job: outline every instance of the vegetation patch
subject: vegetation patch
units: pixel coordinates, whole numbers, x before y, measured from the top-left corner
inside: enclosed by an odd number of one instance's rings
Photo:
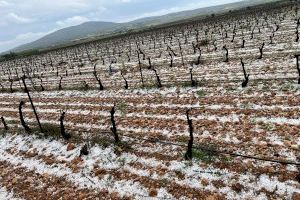
[[[209,40],[207,39],[203,39],[205,40],[201,40],[199,44],[201,45],[199,46],[207,46],[209,44]]]
[[[128,107],[128,105],[125,101],[121,100],[123,101],[119,101],[116,105],[117,110],[120,111],[122,116],[124,117],[126,115]]]
[[[207,150],[193,149],[192,152],[193,158],[198,161],[202,161],[206,163],[213,163],[219,156],[218,154],[212,151]]]
[[[206,92],[202,90],[198,90],[200,91],[197,91],[197,95],[199,98],[204,97],[206,96]]]
[[[40,136],[54,138],[54,139],[58,139],[61,138],[60,128],[59,125],[48,123],[42,123],[41,125],[43,129],[43,133],[41,133],[39,128],[37,124],[35,124],[32,128],[32,133],[34,133]]]

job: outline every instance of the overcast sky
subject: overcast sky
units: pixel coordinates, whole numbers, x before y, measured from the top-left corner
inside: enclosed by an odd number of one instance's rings
[[[205,7],[240,1],[241,0],[0,0],[0,52],[6,51],[22,44],[28,43],[40,38],[45,35],[59,29],[70,26],[80,24],[87,21],[101,21],[124,22],[133,20],[139,18],[166,14],[168,13]]]

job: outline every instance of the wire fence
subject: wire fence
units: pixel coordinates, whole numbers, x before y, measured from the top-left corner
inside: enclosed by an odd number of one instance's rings
[[[242,154],[230,152],[231,151],[224,151],[213,149],[204,146],[207,146],[203,144],[194,144],[192,148],[198,150],[224,155],[227,155],[233,157],[238,157],[246,159],[250,159],[268,162],[277,163],[285,165],[290,164],[288,165],[293,165],[300,166],[300,162],[298,162],[287,160],[281,159],[283,160],[277,159],[277,160],[269,158],[256,156]],[[151,143],[157,143],[162,144],[175,146],[185,148],[189,147],[186,144],[182,143],[171,142],[154,138],[143,138],[135,136],[126,135],[122,134],[121,137],[125,137],[126,138],[135,140],[140,142],[141,141],[145,141]],[[105,134],[113,134],[109,131],[100,131],[100,133]],[[81,130],[78,132],[85,133],[91,133],[88,131]]]

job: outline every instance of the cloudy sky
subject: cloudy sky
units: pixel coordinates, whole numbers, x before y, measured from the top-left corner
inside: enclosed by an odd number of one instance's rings
[[[8,50],[25,43],[31,42],[47,34],[59,29],[70,26],[80,24],[87,21],[101,21],[124,22],[133,20],[139,18],[166,14],[168,13],[199,8],[208,6],[240,1],[241,0],[0,0],[0,52]]]

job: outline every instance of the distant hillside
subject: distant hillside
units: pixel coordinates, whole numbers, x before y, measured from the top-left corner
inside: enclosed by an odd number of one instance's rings
[[[33,42],[26,44],[20,46],[11,50],[11,51],[15,52],[19,52],[24,51],[35,49],[43,49],[65,44],[74,41],[86,38],[93,38],[97,36],[101,36],[118,32],[124,32],[131,29],[139,29],[163,24],[182,20],[187,19],[194,17],[198,17],[210,15],[214,13],[220,13],[245,7],[250,6],[277,0],[247,0],[236,3],[233,3],[224,5],[198,9],[173,13],[161,16],[149,17],[136,20],[126,23],[100,22],[87,22],[79,25],[66,28],[57,31],[47,35]]]
[[[43,37],[33,42],[23,45],[20,46],[12,50],[15,51],[22,51],[32,49],[37,49],[44,48],[57,45],[63,43],[79,39],[83,37],[88,37],[89,35],[93,35],[101,33],[102,34],[112,31],[118,28],[121,24],[109,22],[88,22],[81,24],[81,25],[68,27],[54,32]]]

